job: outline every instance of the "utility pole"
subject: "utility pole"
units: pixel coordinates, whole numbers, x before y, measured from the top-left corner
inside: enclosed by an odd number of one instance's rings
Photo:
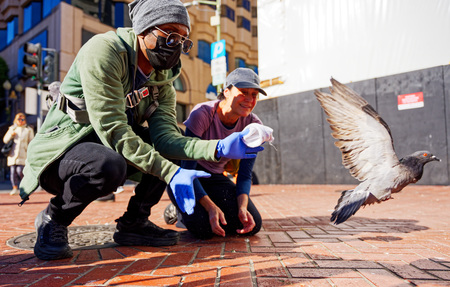
[[[216,7],[215,10],[215,15],[211,17],[210,22],[211,26],[216,27],[216,40],[218,43],[221,39],[221,27],[220,23],[221,15],[221,0],[211,1],[205,1],[199,0],[197,1],[187,2],[183,5],[187,8],[191,6],[197,6],[200,4],[208,5],[212,5]],[[218,85],[217,86],[217,95],[220,93],[222,85],[220,84]]]

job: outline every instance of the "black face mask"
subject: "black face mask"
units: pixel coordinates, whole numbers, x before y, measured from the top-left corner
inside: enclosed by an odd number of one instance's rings
[[[146,52],[150,63],[155,70],[166,70],[171,68],[177,64],[180,58],[181,52],[181,44],[174,47],[168,47],[166,43],[166,39],[158,35],[156,45],[154,49],[150,49],[146,48]]]

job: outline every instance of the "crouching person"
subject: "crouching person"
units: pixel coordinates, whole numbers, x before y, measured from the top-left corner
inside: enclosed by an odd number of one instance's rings
[[[91,202],[114,191],[125,182],[127,176],[139,172],[142,176],[124,214],[118,219],[114,239],[118,244],[151,246],[174,245],[179,241],[179,235],[176,231],[160,228],[149,220],[151,208],[159,201],[166,187],[170,183],[176,196],[180,198],[193,196],[193,178],[211,176],[205,172],[181,168],[167,159],[189,159],[213,161],[222,156],[241,158],[251,156],[262,149],[249,149],[242,142],[243,133],[235,133],[223,140],[204,140],[182,136],[176,124],[176,94],[172,83],[181,74],[180,54],[189,52],[193,42],[189,40],[190,24],[187,10],[179,0],[136,0],[129,5],[133,28],[123,28],[94,36],[81,48],[61,85],[59,99],[50,109],[37,135],[30,144],[22,182],[20,186],[20,194],[24,203],[39,185],[53,195],[46,209],[37,215],[35,222],[37,237],[34,252],[38,258],[48,260],[72,257],[72,251],[68,243],[67,228]]]
[[[209,162],[204,160],[194,161],[182,161],[182,167],[210,173],[212,177],[195,179],[194,184],[196,203],[195,208],[189,212],[180,207],[179,201],[175,200],[169,189],[169,195],[172,201],[176,205],[181,216],[181,221],[192,234],[198,238],[207,239],[216,235],[221,236],[237,234],[242,235],[254,235],[260,230],[262,223],[261,217],[256,207],[250,199],[250,192],[252,180],[252,170],[256,158],[241,159],[238,164],[236,184],[224,174],[225,166],[231,163],[230,158],[223,157],[217,162]],[[247,125],[254,123],[261,123],[260,119],[252,112],[257,102],[260,93],[266,95],[265,91],[259,85],[260,81],[258,75],[249,68],[238,68],[229,74],[226,80],[225,89],[218,96],[218,100],[206,102],[198,105],[194,108],[185,123],[186,127],[186,135],[200,138],[204,140],[223,139],[235,132],[242,132]]]

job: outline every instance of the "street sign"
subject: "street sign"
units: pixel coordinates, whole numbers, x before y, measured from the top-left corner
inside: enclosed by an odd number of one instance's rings
[[[221,57],[225,57],[226,53],[226,48],[225,41],[223,38],[221,41],[215,42],[211,44],[211,60]]]
[[[211,65],[212,85],[217,86],[225,83],[227,67],[226,58],[226,45],[224,39],[217,42],[211,43]]]
[[[41,95],[39,97],[38,91],[37,89],[30,87],[26,87],[25,90],[25,95],[26,99],[25,104],[25,112],[26,114],[35,115],[40,115],[38,114],[44,112],[48,111],[47,105],[46,102],[46,98],[49,93],[48,91],[42,90],[40,91]],[[38,103],[39,98],[40,99],[40,103],[41,111],[37,111]]]

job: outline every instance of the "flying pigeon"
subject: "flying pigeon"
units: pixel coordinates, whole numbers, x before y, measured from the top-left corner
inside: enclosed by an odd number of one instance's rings
[[[415,183],[422,178],[424,165],[430,161],[442,161],[428,151],[418,151],[399,160],[394,150],[392,135],[387,123],[382,119],[370,104],[353,90],[331,78],[332,87],[330,87],[331,94],[321,92],[316,90],[314,94],[328,117],[327,120],[332,131],[331,136],[336,139],[335,145],[341,150],[343,164],[349,171],[354,178],[358,179],[360,183],[355,189],[343,191],[331,217],[331,222],[339,224],[344,222],[358,211],[361,206],[369,205],[375,203],[380,203],[391,198],[391,194],[399,192],[410,183]]]

